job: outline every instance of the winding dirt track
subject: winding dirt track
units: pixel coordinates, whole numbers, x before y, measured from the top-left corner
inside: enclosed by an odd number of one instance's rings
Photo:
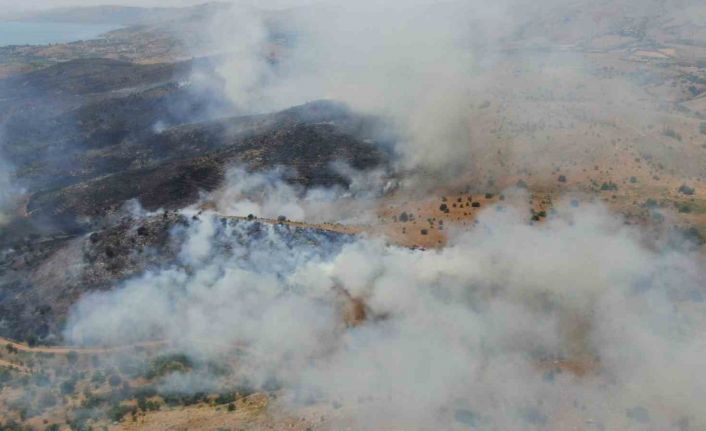
[[[0,360],[0,368],[9,368],[24,373],[29,373],[30,371],[28,368],[21,365],[17,364],[1,359]]]
[[[64,355],[70,352],[74,352],[78,354],[99,354],[119,352],[141,347],[146,348],[151,348],[164,346],[167,342],[161,341],[142,342],[123,346],[103,347],[93,347],[87,348],[68,346],[36,346],[32,347],[0,337],[0,347],[11,346],[22,352],[37,353],[46,353]]]

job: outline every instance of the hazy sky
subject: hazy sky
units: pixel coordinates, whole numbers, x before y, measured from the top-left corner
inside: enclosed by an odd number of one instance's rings
[[[192,0],[26,0],[20,4],[14,0],[0,0],[0,8],[13,10],[22,9],[44,9],[68,6],[87,6],[107,4],[115,4],[137,6],[182,6],[192,4],[204,3],[204,1]]]
[[[90,6],[110,4],[149,7],[159,6],[166,7],[176,7],[207,3],[214,0],[27,0],[20,2],[13,0],[0,0],[0,10],[7,12],[20,10],[41,9],[45,9],[70,6]],[[274,7],[284,7],[296,4],[313,3],[314,0],[309,1],[305,0],[263,0],[258,2],[250,1],[261,6]],[[221,1],[240,1],[238,0],[218,0]]]

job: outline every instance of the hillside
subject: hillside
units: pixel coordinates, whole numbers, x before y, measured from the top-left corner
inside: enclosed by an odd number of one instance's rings
[[[486,1],[329,3],[292,7],[239,8],[217,3],[182,9],[103,6],[42,12],[26,19],[118,23],[126,27],[94,40],[48,46],[0,46],[0,430],[359,430],[686,431],[706,429],[703,409],[706,309],[706,6],[699,0]]]

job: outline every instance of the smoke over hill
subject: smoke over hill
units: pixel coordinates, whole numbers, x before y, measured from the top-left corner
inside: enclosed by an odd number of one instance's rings
[[[234,2],[149,28],[146,33],[198,27],[197,41],[181,39],[194,58],[170,65],[87,59],[63,63],[0,81],[0,112],[11,133],[3,148],[14,170],[7,183],[29,187],[22,207],[0,190],[0,206],[22,215],[12,218],[0,274],[1,334],[36,334],[41,342],[66,343],[79,354],[99,356],[94,362],[66,358],[72,381],[56,409],[96,427],[130,417],[166,430],[172,418],[191,401],[238,426],[269,427],[280,417],[296,418],[293,429],[429,430],[698,430],[706,428],[702,363],[706,360],[705,275],[702,228],[706,226],[706,109],[706,8],[697,1],[408,1],[288,2],[286,8]],[[261,393],[269,404],[267,419],[237,416],[251,393]],[[106,387],[95,374],[105,372],[126,379]],[[33,408],[40,402],[28,396],[0,395]],[[38,235],[37,225],[52,232],[52,237]],[[7,358],[17,361],[21,354],[8,349]],[[56,393],[51,382],[41,390]]]
[[[499,213],[488,209],[475,230],[459,235],[441,251],[415,251],[387,245],[377,239],[317,238],[314,246],[294,240],[294,233],[285,227],[272,227],[253,236],[251,223],[223,224],[206,214],[184,234],[188,236],[175,265],[132,280],[113,292],[86,296],[68,320],[66,338],[76,343],[124,344],[153,339],[166,340],[171,348],[203,361],[234,363],[233,384],[285,388],[286,403],[294,410],[309,405],[342,405],[341,415],[360,429],[460,429],[470,427],[498,429],[557,429],[589,425],[598,429],[682,429],[684,422],[698,430],[706,421],[700,410],[699,364],[704,360],[704,347],[698,335],[703,331],[703,274],[697,257],[676,250],[647,248],[638,229],[624,227],[618,219],[599,206],[577,209],[568,208],[541,228],[528,226],[519,207]],[[364,320],[346,322],[340,317],[350,312],[350,297],[364,302]],[[219,388],[225,377],[201,375],[198,390]],[[162,383],[168,387],[184,377],[177,373]]]

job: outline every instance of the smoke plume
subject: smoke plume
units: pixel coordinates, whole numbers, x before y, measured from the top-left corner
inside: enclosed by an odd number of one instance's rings
[[[706,354],[699,336],[706,328],[703,313],[703,272],[695,255],[649,246],[642,234],[599,206],[568,207],[541,227],[526,224],[523,209],[487,210],[474,230],[458,233],[444,250],[421,252],[393,246],[372,238],[328,238],[314,246],[291,227],[243,221],[222,223],[214,216],[204,216],[187,230],[179,264],[134,279],[112,292],[84,296],[69,320],[65,336],[74,343],[123,343],[160,338],[196,357],[220,360],[238,349],[235,373],[239,379],[261,387],[274,380],[288,391],[286,399],[293,407],[305,402],[335,403],[343,406],[342,415],[360,428],[459,429],[469,426],[485,429],[565,429],[577,426],[599,429],[678,429],[686,423],[698,429],[706,424],[699,400],[703,395],[699,368]],[[365,303],[364,321],[345,320],[349,297]]]
[[[317,99],[333,99],[345,102],[357,110],[386,117],[401,135],[397,148],[401,168],[429,170],[436,174],[468,167],[470,156],[468,110],[472,102],[468,97],[473,65],[472,52],[469,47],[471,24],[469,17],[477,17],[480,11],[488,13],[487,6],[474,11],[466,4],[438,8],[428,2],[380,3],[365,1],[356,3],[332,2],[316,7],[303,7],[274,12],[268,12],[239,5],[232,8],[230,13],[217,18],[212,27],[212,38],[227,54],[219,72],[225,80],[228,93],[236,105],[247,111],[271,111]]]
[[[361,172],[343,164],[336,164],[333,169],[349,181],[347,188],[337,187],[304,189],[286,182],[287,170],[281,167],[270,171],[252,173],[241,167],[233,167],[228,171],[224,184],[207,198],[215,203],[215,207],[219,214],[244,217],[251,215],[256,217],[274,220],[281,216],[291,220],[313,223],[368,224],[375,220],[375,209],[378,204],[378,199],[395,185],[382,170]]]

